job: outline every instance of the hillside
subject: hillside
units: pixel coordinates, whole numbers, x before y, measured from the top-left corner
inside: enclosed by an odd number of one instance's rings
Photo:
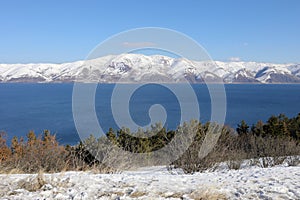
[[[165,56],[158,55],[148,56],[137,54],[121,54],[119,55],[110,55],[87,61],[79,61],[70,63],[54,64],[48,63],[26,64],[0,64],[0,82],[37,82],[41,83],[52,82],[72,82],[76,81],[85,82],[97,82],[104,83],[127,82],[134,83],[143,82],[182,82],[187,80],[193,83],[213,82],[236,83],[300,83],[300,64],[281,64],[250,62],[246,62],[196,61],[192,61],[182,58],[172,58]]]

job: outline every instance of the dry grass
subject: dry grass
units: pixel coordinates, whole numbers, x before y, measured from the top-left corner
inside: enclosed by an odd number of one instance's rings
[[[211,188],[208,188],[204,189],[200,189],[193,192],[189,195],[190,197],[191,198],[195,200],[228,200],[228,197],[224,194],[215,189]]]
[[[132,198],[137,198],[142,197],[148,195],[148,193],[143,191],[136,191],[130,194],[131,199]]]
[[[183,199],[184,193],[178,192],[174,192],[176,193],[167,194],[169,193],[162,193],[158,195],[162,197],[165,198],[169,199],[172,198],[179,199]]]
[[[33,175],[24,179],[20,180],[18,183],[18,187],[22,189],[24,189],[31,192],[37,191],[43,187],[46,183],[44,176],[42,171],[40,171],[37,175]]]

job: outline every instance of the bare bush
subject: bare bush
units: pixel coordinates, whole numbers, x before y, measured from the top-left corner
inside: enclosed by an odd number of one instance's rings
[[[214,147],[205,157],[201,158],[198,155],[204,140],[205,135],[207,132],[206,125],[199,125],[198,130],[198,135],[192,144],[184,154],[177,160],[170,165],[168,169],[178,168],[182,168],[186,174],[187,173],[201,172],[209,169],[212,170],[216,169],[220,162],[225,162],[229,169],[240,169],[241,166],[244,160],[248,159],[252,165],[263,167],[270,167],[283,164],[284,162],[288,162],[292,165],[296,165],[300,159],[290,159],[285,161],[287,156],[298,158],[297,155],[300,155],[300,145],[298,141],[288,136],[282,135],[277,136],[267,135],[264,136],[252,134],[251,132],[243,131],[243,133],[238,135],[231,129],[227,127],[219,128],[220,136]]]

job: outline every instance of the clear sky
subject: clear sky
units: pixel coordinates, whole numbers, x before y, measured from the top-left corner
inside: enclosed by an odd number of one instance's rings
[[[249,61],[258,61],[282,63],[291,62],[300,63],[300,0],[209,0],[205,1],[197,0],[100,0],[96,1],[88,0],[50,0],[46,1],[34,0],[0,0],[0,63],[52,62],[57,63],[84,59],[95,46],[112,35],[130,29],[142,27],[162,27],[176,30],[193,38],[205,48],[214,60],[227,60],[231,59]]]

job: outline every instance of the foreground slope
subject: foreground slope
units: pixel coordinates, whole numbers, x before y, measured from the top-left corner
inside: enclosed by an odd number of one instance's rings
[[[43,185],[40,189],[30,187],[32,183],[36,182],[36,175],[1,175],[0,194],[0,199],[202,199],[300,199],[300,166],[295,167],[251,168],[245,169],[202,173],[198,173],[191,175],[186,175],[179,172],[170,173],[163,167],[153,167],[142,169],[135,171],[129,171],[118,174],[97,174],[89,172],[69,172],[54,174],[46,174],[43,178]]]

